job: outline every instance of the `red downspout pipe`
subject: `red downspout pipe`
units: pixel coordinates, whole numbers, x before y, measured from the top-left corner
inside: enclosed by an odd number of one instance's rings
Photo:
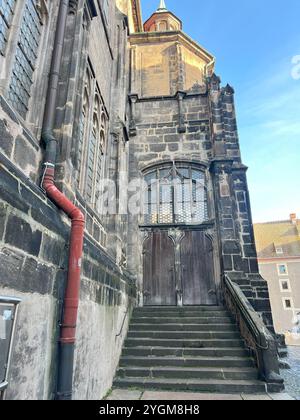
[[[74,356],[76,337],[76,329],[79,301],[81,268],[84,236],[85,218],[83,214],[55,185],[55,171],[58,143],[54,133],[57,97],[60,70],[62,62],[66,25],[69,8],[69,0],[60,0],[56,32],[53,51],[45,110],[42,134],[42,139],[45,145],[44,173],[43,174],[42,187],[48,196],[55,204],[59,208],[66,213],[71,220],[71,226],[68,271],[67,285],[64,299],[63,316],[60,333],[58,360],[58,375],[57,382],[56,399],[61,400],[72,400],[73,384]]]
[[[43,187],[46,192],[48,197],[62,210],[68,215],[71,220],[70,248],[69,251],[68,276],[67,287],[64,302],[64,310],[63,321],[61,328],[60,342],[66,344],[75,344],[76,338],[76,327],[79,302],[80,282],[83,245],[85,222],[85,218],[82,212],[58,190],[54,183],[54,173],[55,169],[52,167],[46,167],[44,176]]]

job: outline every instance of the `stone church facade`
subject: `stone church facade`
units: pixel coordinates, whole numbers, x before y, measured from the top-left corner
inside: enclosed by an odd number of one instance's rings
[[[46,194],[43,185],[46,143],[42,140],[51,64],[58,24],[62,19],[60,6],[67,9],[59,74],[52,72],[53,80],[58,77],[53,131],[57,144],[54,184],[85,216],[85,230],[80,278],[80,296],[74,362],[73,399],[100,399],[110,388],[118,365],[132,310],[136,306],[171,306],[224,305],[224,275],[240,288],[243,296],[263,318],[269,329],[274,331],[267,284],[259,275],[246,176],[247,169],[241,160],[234,101],[234,89],[230,86],[221,87],[221,80],[214,74],[215,58],[185,34],[180,20],[162,4],[143,26],[139,0],[63,0],[3,0],[0,10],[0,275],[0,296],[18,296],[21,300],[5,399],[55,399],[58,373],[58,342],[68,274],[70,219]],[[130,203],[143,202],[135,212],[130,208]]]

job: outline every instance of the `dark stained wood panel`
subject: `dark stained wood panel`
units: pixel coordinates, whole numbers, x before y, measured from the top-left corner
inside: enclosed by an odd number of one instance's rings
[[[176,291],[175,266],[175,257],[173,241],[168,236],[168,232],[164,231],[155,231],[150,234],[149,238],[145,241],[143,254],[144,260],[144,305],[149,306],[175,306],[177,302]]]
[[[181,243],[181,262],[182,278],[183,300],[183,305],[216,305],[217,301],[216,288],[214,276],[213,259],[213,248],[211,240],[207,237],[205,233],[200,231],[186,231],[185,236]]]

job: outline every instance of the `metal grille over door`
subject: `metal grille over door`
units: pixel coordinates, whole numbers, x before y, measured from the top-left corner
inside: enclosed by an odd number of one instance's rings
[[[146,174],[145,179],[147,186],[144,195],[144,223],[149,225],[162,224],[189,224],[202,223],[208,220],[208,213],[207,196],[206,181],[204,172],[191,165],[190,166],[177,164],[178,165],[167,165],[156,169]]]

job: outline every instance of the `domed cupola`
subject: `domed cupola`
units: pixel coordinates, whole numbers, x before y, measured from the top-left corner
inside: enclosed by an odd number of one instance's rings
[[[171,12],[167,9],[166,5],[165,0],[160,0],[160,4],[156,12],[145,22],[144,27],[144,32],[159,32],[178,31],[182,31],[182,21],[178,18]]]

